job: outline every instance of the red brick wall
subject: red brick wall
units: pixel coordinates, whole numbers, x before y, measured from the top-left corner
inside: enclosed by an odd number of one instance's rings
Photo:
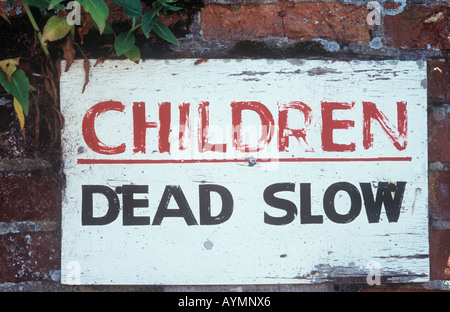
[[[377,289],[449,290],[450,265],[450,68],[448,61],[450,44],[449,27],[450,6],[443,1],[410,1],[393,16],[387,12],[400,8],[399,4],[385,4],[380,25],[368,25],[366,17],[371,11],[366,7],[367,1],[215,1],[207,0],[200,11],[188,18],[181,12],[165,19],[166,24],[175,27],[183,22],[188,34],[180,39],[180,47],[171,46],[159,51],[158,57],[174,58],[189,57],[199,58],[218,57],[294,57],[325,56],[337,59],[393,59],[428,60],[428,98],[430,257],[431,282],[411,285],[380,285]],[[61,201],[62,182],[59,166],[48,146],[54,146],[50,136],[38,145],[29,137],[23,138],[10,105],[2,105],[0,112],[0,290],[38,290],[87,289],[60,285],[59,280]],[[301,286],[292,286],[291,290],[355,290],[372,289],[366,285],[346,286],[350,281],[340,281],[341,285]],[[111,20],[126,18],[117,6],[111,6]],[[192,288],[149,287],[144,290],[167,290]],[[152,56],[151,47],[142,46],[142,54]],[[260,286],[260,290],[279,290],[274,286]],[[143,289],[131,286],[122,286],[121,290]],[[103,290],[110,288],[93,287],[88,289]],[[17,3],[10,14],[16,14]],[[29,127],[35,126],[30,116]],[[203,290],[212,289],[204,286]]]

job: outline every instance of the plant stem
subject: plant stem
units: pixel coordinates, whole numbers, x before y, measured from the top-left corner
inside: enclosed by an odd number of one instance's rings
[[[136,30],[137,28],[141,27],[141,24],[143,23],[140,23],[131,28],[130,32],[132,32]],[[159,15],[159,13],[162,8],[162,6],[158,6],[160,7],[156,8],[156,15],[160,16]]]
[[[50,54],[47,48],[42,39],[42,35],[40,30],[35,20],[27,3],[23,2],[22,3],[22,4],[31,23],[35,31],[37,32],[39,41],[40,41],[42,48],[46,56],[49,57]]]
[[[141,23],[139,23],[139,24],[133,27],[130,31],[131,32],[132,32],[141,26]]]
[[[72,41],[75,41],[75,25],[73,25],[71,29],[70,34]]]

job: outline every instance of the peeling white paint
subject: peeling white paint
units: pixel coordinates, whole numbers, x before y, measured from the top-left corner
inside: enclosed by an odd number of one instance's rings
[[[314,283],[349,277],[365,278],[369,272],[367,265],[374,260],[380,263],[381,275],[393,281],[427,281],[429,273],[428,245],[427,140],[426,89],[421,85],[426,76],[426,67],[420,62],[333,61],[305,60],[211,60],[194,66],[195,60],[151,60],[136,64],[125,61],[108,61],[91,69],[90,81],[85,93],[81,94],[84,78],[83,64],[78,60],[61,78],[61,102],[65,123],[63,134],[63,150],[67,187],[64,192],[62,230],[62,250],[61,281],[72,280],[74,272],[66,266],[73,261],[79,262],[80,284],[160,284],[171,285]],[[268,169],[260,159],[274,154],[236,152],[219,154],[199,152],[195,133],[201,101],[210,101],[210,142],[232,144],[229,130],[231,101],[258,101],[264,104],[278,122],[279,104],[300,101],[310,105],[313,113],[309,131],[310,146],[291,137],[290,149],[270,158],[274,167]],[[134,210],[135,216],[148,217],[153,222],[166,185],[180,186],[196,220],[200,219],[199,186],[208,183],[227,187],[234,199],[233,215],[227,221],[216,225],[187,225],[183,218],[167,217],[158,225],[123,225],[123,185],[148,185],[148,191],[134,196],[149,203]],[[324,194],[333,183],[345,181],[359,188],[361,182],[370,184],[375,195],[380,188],[379,182],[407,182],[398,220],[391,223],[383,207],[379,223],[368,223],[365,201],[357,218],[345,224],[334,222],[324,212]],[[158,129],[147,129],[146,153],[133,153],[133,102],[146,102],[146,121],[158,121],[158,102],[171,101],[171,147],[178,147],[178,104],[191,103],[192,143],[188,151],[172,149],[170,154],[158,152]],[[81,225],[81,185],[103,185],[117,192],[120,203],[118,218],[104,226]],[[406,147],[402,150],[396,149],[377,121],[372,121],[373,148],[363,148],[363,101],[374,101],[396,128],[398,101],[407,101],[408,130]],[[109,111],[96,121],[96,134],[111,146],[126,143],[127,149],[121,154],[105,156],[94,152],[82,137],[82,121],[87,111],[97,103],[110,100],[123,102],[124,112]],[[351,109],[334,111],[333,120],[354,120],[353,129],[334,129],[334,141],[342,144],[356,142],[355,151],[325,152],[321,143],[323,102],[355,102]],[[280,218],[284,211],[268,204],[262,196],[269,185],[284,182],[296,184],[292,192],[281,192],[276,195],[295,204],[297,211],[294,221],[283,225],[272,225],[264,221],[265,213]],[[301,224],[300,183],[311,183],[312,215],[323,215],[323,222]],[[347,214],[351,201],[344,191],[333,197],[337,214]],[[106,213],[108,202],[96,198],[95,214],[99,216]],[[152,163],[94,163],[121,159],[158,162]],[[215,213],[220,211],[220,197],[210,199]],[[306,118],[298,118],[292,127],[300,128],[306,124]],[[180,209],[172,197],[168,210]],[[397,161],[380,161],[378,157],[392,157]],[[351,158],[359,159],[370,158],[374,161],[347,161]],[[252,124],[260,121],[251,117]],[[236,157],[242,161],[228,161]]]

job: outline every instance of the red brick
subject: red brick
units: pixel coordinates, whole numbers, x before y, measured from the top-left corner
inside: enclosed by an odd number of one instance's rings
[[[428,44],[433,48],[446,49],[450,49],[450,41],[448,37],[449,33],[449,20],[450,8],[445,6],[407,5],[402,13],[395,15],[386,15],[384,21],[387,43],[388,45],[399,48],[414,49],[422,49],[427,48]]]
[[[446,107],[438,108],[434,108],[432,112],[428,116],[428,158],[430,163],[440,162],[444,164],[446,163],[450,163],[450,113]]]
[[[429,176],[429,210],[432,217],[436,219],[446,221],[450,221],[450,171],[430,171]]]
[[[29,281],[40,280],[51,280],[51,276],[55,271],[59,269],[60,257],[59,252],[60,248],[59,244],[59,240],[54,233],[47,232],[45,233],[32,233],[4,235],[0,236],[0,283]]]
[[[31,220],[41,220],[56,221],[60,219],[61,189],[56,179],[51,173],[47,172],[35,171],[37,172],[26,172],[18,174],[14,174],[0,173],[0,196],[1,200],[0,217],[0,222],[22,221]]]
[[[206,4],[201,13],[201,28],[206,39],[240,40],[246,40],[270,36],[283,37],[300,40],[312,39],[318,37],[329,40],[341,42],[370,41],[369,31],[372,27],[367,24],[366,18],[369,12],[366,7],[334,2],[280,2],[270,4],[234,4],[230,5],[218,4]]]
[[[450,230],[431,230],[430,233],[430,280],[450,280]]]
[[[0,106],[0,158],[22,158],[27,156],[27,152],[29,149],[29,145],[26,140],[21,133],[19,123],[16,115],[12,107]]]
[[[428,101],[431,103],[445,103],[450,104],[450,64],[448,63],[436,61],[428,61]]]

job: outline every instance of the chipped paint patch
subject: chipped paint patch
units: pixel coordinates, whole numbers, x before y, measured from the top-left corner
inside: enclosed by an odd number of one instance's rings
[[[41,221],[17,221],[13,222],[0,222],[0,235],[4,235],[14,233],[37,232],[44,231],[52,231],[57,230],[58,226],[56,222]]]
[[[333,68],[321,67],[316,67],[307,71],[307,72],[310,76],[319,75],[334,74],[334,73],[338,74],[343,73]]]

